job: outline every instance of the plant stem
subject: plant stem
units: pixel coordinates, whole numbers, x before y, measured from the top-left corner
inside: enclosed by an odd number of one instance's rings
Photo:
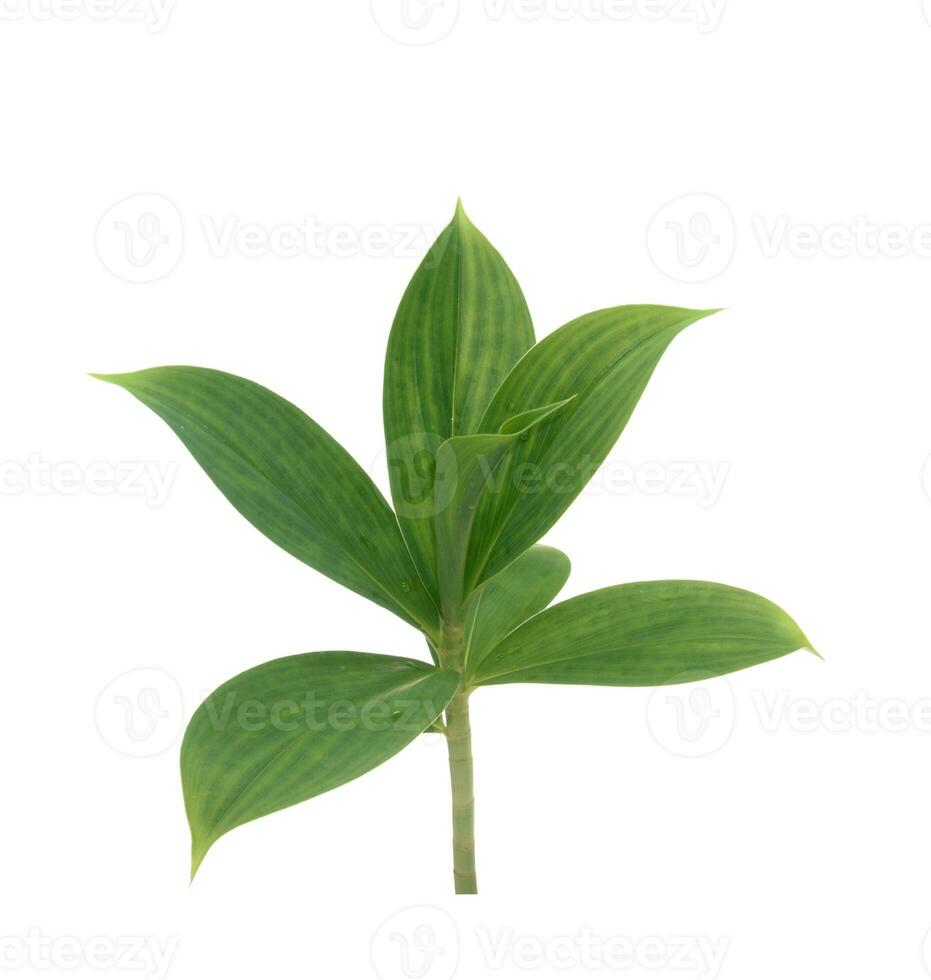
[[[447,735],[452,795],[454,875],[455,890],[456,894],[477,894],[475,858],[473,772],[468,697],[468,692],[460,691],[454,697],[447,709]]]
[[[461,683],[459,689],[446,709],[446,727],[452,796],[454,878],[455,894],[477,894],[475,858],[473,771],[469,709],[469,693]],[[440,655],[443,669],[463,670],[463,626],[456,624],[444,624]]]

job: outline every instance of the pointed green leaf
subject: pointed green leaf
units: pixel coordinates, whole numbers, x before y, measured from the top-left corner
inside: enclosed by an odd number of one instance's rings
[[[443,231],[420,266],[402,298],[389,338],[384,377],[384,421],[392,498],[406,540],[425,584],[437,596],[436,557],[433,518],[435,453],[442,442],[454,436],[478,433],[478,423],[497,387],[524,352],[534,344],[533,326],[521,290],[501,256],[467,218],[460,204],[450,225]],[[547,396],[534,405],[552,402]]]
[[[191,718],[181,749],[181,770],[186,810],[192,834],[192,876],[210,847],[223,835],[241,824],[312,798],[360,776],[390,758],[426,730],[443,711],[456,690],[459,676],[418,661],[367,653],[336,651],[308,653],[282,658],[251,669],[224,683],[203,702]]]
[[[504,423],[499,433],[453,437],[442,444],[437,451],[435,483],[437,566],[442,614],[446,619],[457,620],[467,594],[463,591],[465,567],[474,515],[483,496],[495,492],[494,479],[495,470],[503,458],[540,423],[556,414],[573,400],[569,398],[556,403],[524,412]]]
[[[545,425],[538,428],[510,455],[499,473],[500,492],[486,497],[476,517],[467,567],[466,592],[501,570],[536,541],[555,523],[602,463],[622,432],[666,347],[683,328],[712,312],[653,306],[627,306],[599,311],[576,319],[543,339],[519,361],[496,392],[480,425],[480,432],[494,432],[509,418],[536,405],[575,395],[574,403]]]
[[[472,683],[493,684],[524,682],[635,686],[655,686],[713,677],[772,660],[802,648],[814,649],[796,623],[778,606],[754,593],[718,584],[696,581],[655,581],[609,587],[564,601],[532,618],[510,634],[483,660]]]
[[[253,525],[289,553],[342,584],[433,634],[437,629],[437,610],[416,572],[391,509],[370,478],[337,442],[294,405],[255,383],[220,371],[189,367],[163,367],[126,374],[97,376],[127,389],[168,423],[227,499]]]
[[[552,547],[536,545],[482,586],[469,601],[465,617],[465,672],[468,680],[476,672],[486,656],[513,630],[550,604],[563,587],[570,573],[570,561],[566,555]]]

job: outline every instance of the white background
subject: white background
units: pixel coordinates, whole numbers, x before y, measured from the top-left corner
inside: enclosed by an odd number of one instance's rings
[[[0,198],[3,622],[0,956],[15,976],[48,973],[42,939],[71,976],[161,976],[151,962],[112,966],[112,950],[136,936],[169,948],[171,980],[272,976],[341,978],[587,976],[612,973],[607,955],[583,955],[583,935],[636,946],[641,963],[613,962],[615,976],[739,980],[928,977],[922,946],[931,923],[928,553],[931,513],[928,275],[931,258],[927,105],[931,27],[920,2],[663,2],[518,6],[413,3],[404,22],[400,3],[177,2],[176,8],[5,0],[0,28]],[[176,758],[183,722],[207,691],[245,667],[292,652],[337,648],[425,656],[421,641],[404,623],[281,553],[234,513],[161,422],[125,393],[85,376],[177,362],[212,366],[254,378],[303,406],[374,474],[382,486],[381,375],[386,336],[402,289],[459,196],[522,281],[540,336],[581,312],[629,301],[728,309],[675,340],[605,469],[546,539],[574,559],[566,596],[616,582],[678,576],[724,581],[761,592],[791,611],[826,658],[799,653],[693,692],[515,686],[480,691],[473,699],[480,897],[451,897],[446,750],[426,737],[375,772],[328,795],[234,831],[213,849],[192,888]],[[673,487],[681,466],[727,472],[718,496]],[[710,972],[694,960],[699,938],[727,952]],[[295,246],[291,229],[316,221],[318,247]],[[170,483],[126,478],[142,462]],[[694,950],[678,967],[669,952],[685,938]]]

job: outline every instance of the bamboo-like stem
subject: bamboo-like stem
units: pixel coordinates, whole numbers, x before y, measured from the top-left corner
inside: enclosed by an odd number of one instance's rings
[[[454,876],[456,894],[477,894],[475,855],[473,775],[468,697],[468,692],[458,692],[447,709],[447,736],[452,794]]]
[[[475,858],[473,771],[468,692],[462,684],[446,709],[446,726],[452,797],[454,875],[455,890],[456,894],[477,894]],[[463,631],[461,625],[444,624],[440,653],[441,663],[444,669],[463,670]]]

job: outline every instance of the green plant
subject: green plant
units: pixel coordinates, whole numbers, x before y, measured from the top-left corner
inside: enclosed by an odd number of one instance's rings
[[[246,519],[290,554],[394,613],[424,633],[433,663],[376,654],[340,651],[308,653],[263,663],[223,684],[196,710],[180,749],[184,798],[192,835],[192,876],[216,839],[241,824],[323,793],[372,769],[428,730],[446,734],[452,787],[455,889],[460,893],[476,892],[469,696],[477,687],[517,682],[649,686],[719,676],[811,646],[797,625],[780,608],[750,592],[701,581],[657,581],[609,587],[546,608],[563,586],[571,568],[565,554],[536,543],[562,514],[615,444],[666,347],[684,327],[714,312],[652,306],[623,306],[582,315],[537,343],[521,289],[500,256],[459,207],[411,281],[402,299],[388,342],[384,381],[384,420],[394,513],[369,477],[338,443],[299,409],[258,384],[215,370],[169,367],[98,377],[126,388],[170,425],[223,494]]]

